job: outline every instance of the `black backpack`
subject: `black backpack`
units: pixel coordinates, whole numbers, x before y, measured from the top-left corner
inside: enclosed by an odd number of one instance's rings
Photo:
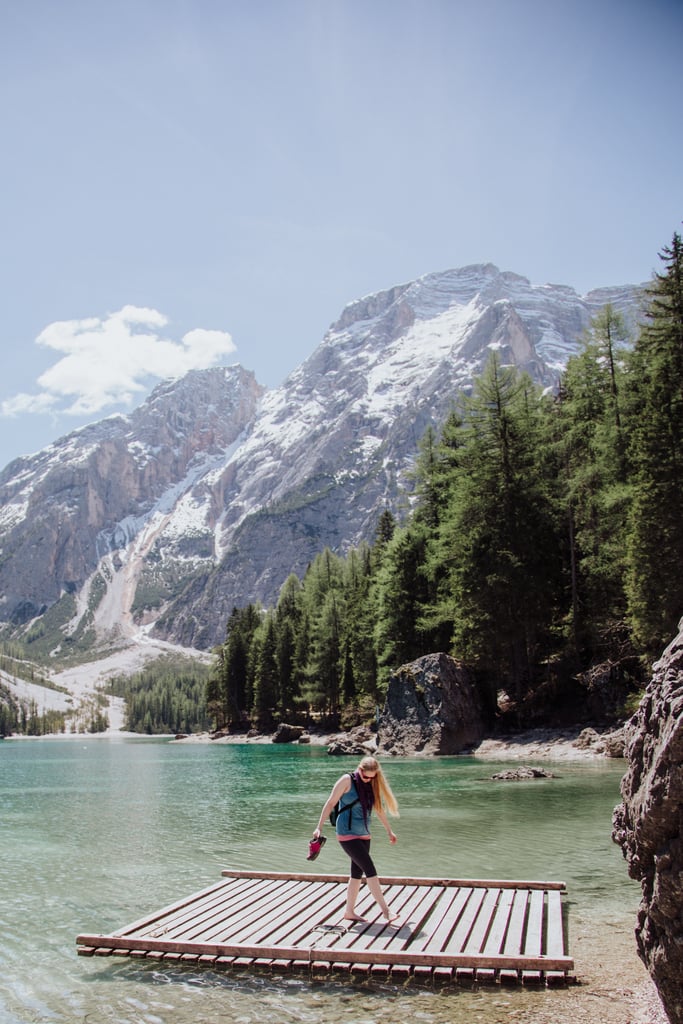
[[[340,814],[349,811],[349,824],[350,826],[351,815],[350,813],[352,808],[359,802],[359,797],[347,804],[342,807],[340,800],[330,813],[329,818],[331,825],[335,827],[338,818]],[[353,780],[353,773],[348,773],[351,779]]]

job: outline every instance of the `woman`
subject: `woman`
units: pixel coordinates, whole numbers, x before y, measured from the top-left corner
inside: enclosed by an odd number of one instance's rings
[[[392,912],[385,901],[374,864],[370,855],[370,824],[373,810],[386,830],[392,844],[397,843],[397,837],[388,823],[387,813],[398,817],[398,803],[375,757],[368,756],[363,758],[355,772],[346,774],[337,781],[322,809],[318,825],[314,832],[314,838],[320,836],[324,824],[333,808],[340,804],[340,809],[336,824],[336,835],[342,847],[351,859],[351,868],[347,891],[344,919],[355,922],[365,920],[356,914],[355,907],[364,874],[367,886],[387,921],[396,927],[400,927],[398,915]]]

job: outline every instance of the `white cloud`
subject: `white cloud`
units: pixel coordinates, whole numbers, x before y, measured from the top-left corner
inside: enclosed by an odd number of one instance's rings
[[[6,417],[11,417],[27,413],[44,413],[53,411],[57,400],[55,396],[44,393],[36,395],[32,395],[25,393],[19,393],[9,399],[3,401],[0,407],[1,414]]]
[[[156,310],[128,305],[106,317],[54,322],[48,326],[37,336],[36,343],[63,355],[38,378],[39,391],[32,395],[21,393],[3,401],[0,408],[3,416],[47,412],[89,416],[112,406],[128,405],[147,391],[151,380],[181,376],[193,369],[205,369],[217,364],[236,350],[230,335],[224,331],[196,328],[186,333],[178,343],[158,333],[168,324],[167,318]]]

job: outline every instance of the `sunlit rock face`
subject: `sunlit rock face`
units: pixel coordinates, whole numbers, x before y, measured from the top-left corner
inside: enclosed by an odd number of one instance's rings
[[[630,766],[621,786],[623,803],[615,809],[613,837],[622,848],[630,875],[641,882],[643,894],[637,917],[636,938],[639,953],[655,982],[671,1024],[683,1024],[683,628],[654,667],[653,674],[637,713],[629,723],[626,753]]]
[[[385,708],[380,718],[378,744],[380,750],[395,755],[409,755],[419,753],[437,755],[455,754],[480,742],[484,735],[488,724],[482,708],[477,687],[468,672],[452,658],[442,652],[425,656],[401,667],[390,677]]]

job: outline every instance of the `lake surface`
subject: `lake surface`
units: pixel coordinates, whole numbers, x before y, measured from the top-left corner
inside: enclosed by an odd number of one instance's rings
[[[99,1022],[122,1024],[214,1024],[218,1022],[361,1022],[365,1024],[411,1019],[420,1024],[507,1020],[510,1004],[520,1014],[530,1000],[558,999],[558,993],[454,989],[444,992],[408,985],[231,972],[77,956],[75,939],[78,932],[106,933],[216,882],[224,867],[292,871],[307,870],[307,844],[323,803],[338,775],[355,767],[355,760],[329,757],[324,748],[260,744],[226,745],[169,743],[165,740],[70,737],[61,739],[4,740],[0,750],[0,1024]],[[621,853],[610,840],[612,809],[617,802],[624,761],[546,764],[558,778],[506,784],[489,780],[500,764],[459,757],[438,759],[385,759],[384,768],[400,803],[401,817],[393,824],[400,841],[391,848],[378,821],[374,827],[373,854],[380,874],[558,880],[567,882],[571,955],[572,933],[604,926],[606,944],[612,932],[632,932],[641,890],[627,876]],[[349,862],[334,842],[328,842],[315,866],[324,871],[345,873]]]

